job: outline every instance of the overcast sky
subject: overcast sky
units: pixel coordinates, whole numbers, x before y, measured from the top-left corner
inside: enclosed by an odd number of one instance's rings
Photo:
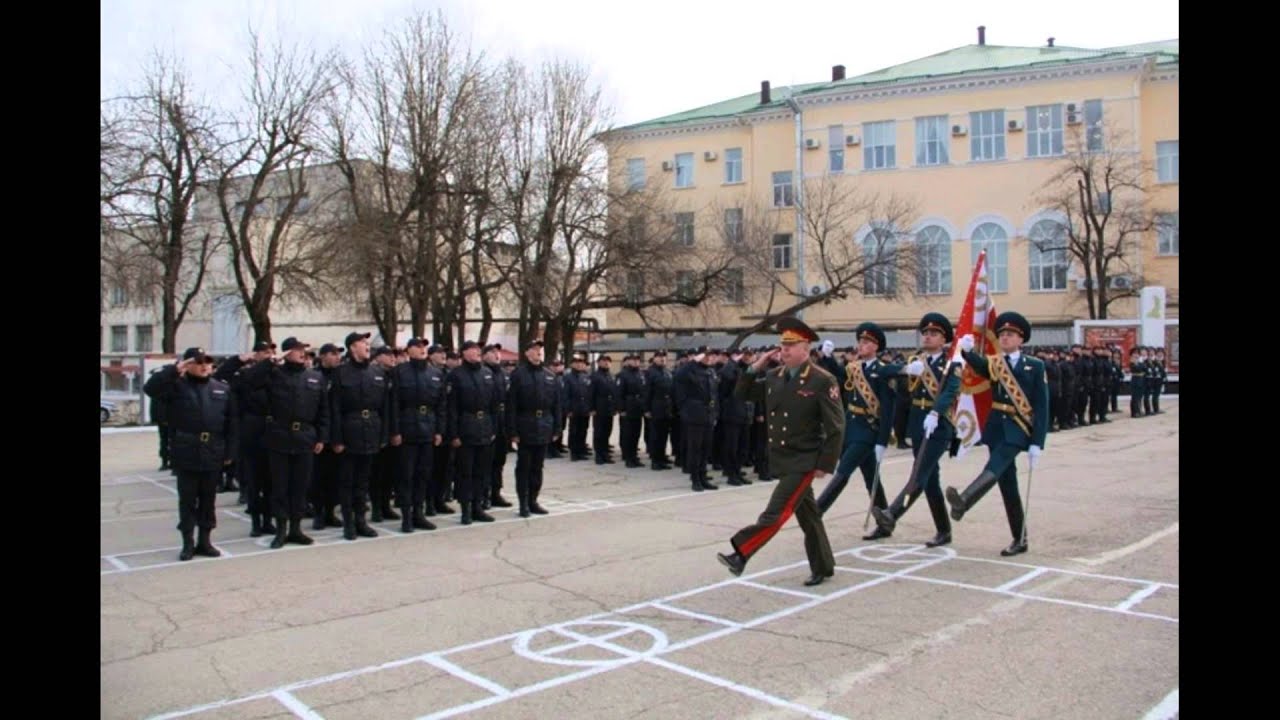
[[[106,0],[101,4],[101,96],[117,94],[137,80],[144,59],[156,48],[181,56],[198,86],[210,100],[236,97],[229,66],[242,62],[247,28],[252,24],[269,37],[283,37],[353,54],[418,9],[442,8],[452,26],[476,48],[496,57],[512,55],[530,62],[555,55],[588,63],[614,106],[616,125],[629,124],[755,92],[763,79],[775,87],[829,79],[831,65],[844,64],[849,77],[976,42],[978,25],[985,25],[988,45],[1040,46],[1052,35],[1057,45],[1096,48],[1178,38],[1178,0],[1074,0],[1064,3],[1038,3],[1027,0],[929,0],[874,2],[822,0],[648,0],[640,3],[591,0]]]

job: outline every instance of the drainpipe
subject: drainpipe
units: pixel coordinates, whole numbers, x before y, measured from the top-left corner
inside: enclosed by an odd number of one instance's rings
[[[808,297],[808,289],[805,279],[805,254],[803,209],[804,204],[803,123],[803,112],[793,97],[787,97],[786,103],[793,113],[795,122],[795,138],[796,160],[794,191],[796,254],[796,286],[802,297]],[[802,309],[796,313],[797,318],[803,320],[804,310]]]

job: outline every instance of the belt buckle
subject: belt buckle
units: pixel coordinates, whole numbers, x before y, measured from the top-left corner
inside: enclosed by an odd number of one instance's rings
[[[199,436],[199,441],[207,443],[210,438],[210,432],[201,432]]]
[[[484,418],[484,411],[477,411],[474,415],[478,418]]]
[[[301,425],[300,421],[296,421],[291,423],[291,430],[296,431],[300,430],[300,425]]]
[[[362,418],[369,418],[370,416],[370,412],[368,409],[360,410],[360,414]]]
[[[427,414],[428,410],[428,406],[424,405],[420,405],[418,409],[420,415],[423,415]]]
[[[535,417],[541,417],[543,416],[543,412],[540,408],[534,412]]]

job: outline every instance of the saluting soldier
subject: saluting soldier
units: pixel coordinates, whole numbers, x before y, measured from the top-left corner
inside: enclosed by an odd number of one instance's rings
[[[506,407],[507,434],[517,443],[516,483],[520,517],[529,517],[530,513],[543,514],[548,513],[537,501],[542,486],[544,462],[548,446],[558,437],[561,411],[561,391],[555,375],[543,366],[544,346],[542,340],[533,340],[525,346],[525,361],[514,370],[510,378],[511,386]]]
[[[736,576],[742,573],[748,561],[781,529],[793,512],[803,532],[811,575],[804,584],[812,587],[834,575],[835,561],[811,486],[813,480],[835,470],[844,432],[844,416],[840,404],[840,388],[835,378],[809,361],[809,345],[819,337],[799,319],[788,317],[777,322],[783,348],[762,355],[738,380],[737,393],[745,395],[771,358],[779,358],[784,366],[766,375],[770,468],[780,479],[757,522],[742,529],[730,539],[734,552],[727,555],[719,552],[718,559]]]
[[[995,327],[1001,354],[986,356],[972,352],[973,340],[970,335],[960,340],[965,359],[978,374],[992,380],[992,406],[983,429],[982,442],[990,449],[989,459],[979,476],[961,493],[949,486],[946,491],[953,519],[959,521],[995,483],[999,484],[1013,541],[1009,547],[1001,551],[1002,557],[1025,553],[1028,547],[1024,526],[1025,518],[1019,491],[1015,461],[1017,453],[1027,451],[1032,469],[1037,465],[1047,436],[1048,420],[1048,390],[1043,363],[1021,352],[1022,345],[1031,336],[1031,325],[1017,312],[1005,312],[998,316]]]

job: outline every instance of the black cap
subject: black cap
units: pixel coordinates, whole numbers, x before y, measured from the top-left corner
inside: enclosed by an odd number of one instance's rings
[[[533,340],[525,344],[524,349],[527,351],[535,347],[545,347],[543,340]]]
[[[947,317],[938,312],[931,312],[924,315],[921,319],[918,328],[921,333],[931,329],[940,331],[943,335],[946,342],[951,342],[954,337],[954,332],[951,324]]]
[[[611,362],[611,358],[609,355],[605,354],[597,358],[597,362],[602,362],[607,361]]]
[[[885,334],[879,326],[872,322],[863,322],[855,329],[855,333],[858,340],[869,339],[877,343],[878,349],[884,350],[887,343]]]
[[[267,350],[273,350],[277,348],[276,344],[266,341],[256,341],[253,347],[253,352],[259,352]]]
[[[484,346],[482,352],[487,353],[494,350],[502,350],[502,345],[498,343],[495,343]]]
[[[308,348],[310,345],[299,340],[295,337],[288,337],[281,344],[280,349],[285,352],[288,352],[296,348]]]
[[[582,362],[584,363],[588,361],[587,355],[579,353],[575,353],[570,362]]]
[[[1007,329],[1016,331],[1021,335],[1024,342],[1030,340],[1031,330],[1030,324],[1021,314],[1010,311],[999,314],[996,320],[995,332],[998,336],[1000,332]]]
[[[666,357],[668,352],[664,349],[665,350],[659,350],[653,353],[651,358],[662,357]]]
[[[446,352],[446,359],[461,359],[461,356],[459,352],[450,350]]]
[[[345,347],[349,348],[354,343],[362,339],[368,339],[371,337],[371,333],[350,332],[346,337],[344,343]]]
[[[425,338],[417,337],[413,337],[408,340],[405,346],[406,348],[411,347],[426,347],[430,344],[428,342]]]
[[[563,365],[564,363],[563,359],[559,357],[555,357],[557,358],[553,358],[549,361],[549,365]]]
[[[427,350],[428,354],[429,355],[444,352],[446,352],[445,347],[438,345],[430,345]]]
[[[342,353],[342,348],[331,343],[325,343],[320,347],[319,352],[320,355],[331,353]]]
[[[472,348],[481,348],[482,346],[479,342],[472,340],[468,340],[463,342],[461,346],[460,351],[465,351]]]
[[[794,317],[783,317],[777,323],[777,330],[781,337],[782,344],[790,344],[803,341],[813,342],[818,340],[820,336],[802,321]]]
[[[187,360],[195,359],[198,360],[204,358],[206,354],[203,348],[197,347],[191,347],[184,351],[182,359]]]
[[[371,357],[375,358],[388,354],[395,355],[395,348],[385,345],[383,345],[374,349],[371,353]]]

